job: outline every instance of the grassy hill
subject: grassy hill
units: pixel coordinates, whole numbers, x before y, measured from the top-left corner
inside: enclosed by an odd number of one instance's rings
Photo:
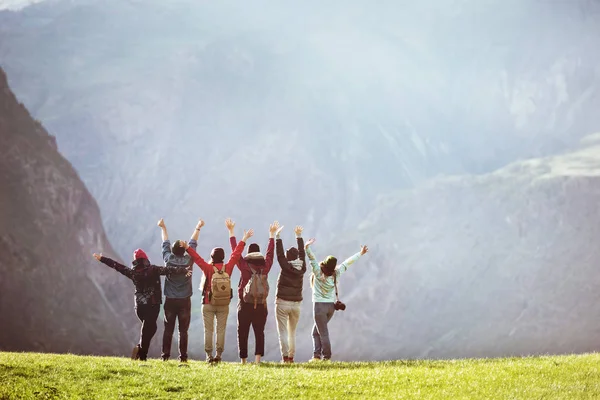
[[[265,363],[259,366],[225,363],[213,367],[201,362],[191,361],[188,368],[179,368],[177,362],[164,362],[157,360],[141,363],[122,358],[25,353],[0,353],[0,399],[47,398],[143,398],[147,399],[172,398],[184,399],[235,398],[285,399],[296,398],[388,398],[455,399],[469,398],[486,399],[583,399],[600,398],[600,354],[499,359],[432,361],[403,361],[356,363],[304,363],[292,365]]]

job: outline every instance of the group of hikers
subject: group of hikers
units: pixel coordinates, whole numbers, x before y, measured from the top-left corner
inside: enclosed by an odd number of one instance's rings
[[[198,238],[205,221],[199,221],[189,242],[177,240],[171,245],[164,220],[157,222],[162,231],[162,253],[165,267],[152,265],[144,251],[140,249],[134,250],[131,268],[99,254],[93,254],[97,260],[116,270],[133,281],[135,288],[135,305],[136,314],[142,325],[139,343],[133,348],[132,359],[146,360],[150,343],[157,330],[157,320],[162,302],[161,274],[165,276],[164,331],[162,346],[162,361],[170,360],[172,337],[177,319],[179,334],[179,361],[185,363],[188,359],[188,331],[191,319],[192,271],[194,263],[201,268],[203,274],[201,284],[204,333],[204,344],[207,363],[220,363],[224,349],[226,325],[233,293],[230,277],[236,265],[242,274],[238,285],[237,330],[239,356],[242,363],[246,363],[248,356],[248,338],[251,326],[255,336],[255,362],[259,364],[264,354],[264,332],[268,313],[267,300],[269,289],[268,278],[274,259],[274,251],[281,269],[278,277],[275,304],[275,309],[282,363],[294,363],[296,330],[300,315],[304,275],[307,270],[306,255],[312,268],[311,280],[314,324],[312,332],[313,342],[313,360],[329,360],[332,356],[328,325],[336,309],[346,309],[338,299],[337,281],[342,273],[368,251],[367,246],[362,246],[358,252],[338,266],[336,257],[329,256],[319,263],[310,247],[316,240],[311,239],[304,243],[301,225],[294,228],[298,247],[290,247],[285,252],[280,235],[283,227],[276,221],[269,226],[269,240],[265,256],[260,251],[260,246],[255,243],[249,244],[246,256],[242,254],[247,242],[255,233],[252,229],[245,231],[241,241],[237,242],[234,230],[235,224],[230,218],[225,221],[229,234],[232,253],[227,260],[224,249],[220,247],[212,249],[209,261],[205,261],[196,251]],[[214,346],[215,320],[216,324],[216,354]]]

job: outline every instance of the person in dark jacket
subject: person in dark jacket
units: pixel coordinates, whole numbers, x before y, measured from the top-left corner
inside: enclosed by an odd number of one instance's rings
[[[156,321],[158,317],[162,300],[162,292],[160,280],[160,275],[175,274],[189,274],[191,277],[191,265],[189,268],[167,267],[162,267],[151,265],[145,252],[140,249],[136,249],[133,254],[132,269],[100,254],[94,253],[93,255],[97,260],[114,269],[133,281],[135,288],[135,306],[136,314],[142,325],[139,343],[134,348],[132,354],[132,359],[139,359],[146,362],[150,342],[157,330],[157,325]]]
[[[254,273],[260,275],[266,278],[272,266],[274,258],[274,233],[280,227],[276,220],[269,228],[269,239],[266,257],[261,254],[259,245],[256,243],[249,244],[247,255],[238,261],[237,266],[241,273],[240,280],[238,286],[238,297],[239,299],[237,309],[238,327],[237,331],[239,356],[243,364],[246,363],[248,355],[248,339],[251,325],[255,336],[255,363],[260,363],[261,359],[264,355],[265,339],[264,331],[268,314],[266,299],[264,303],[246,302],[244,298],[244,292]],[[225,223],[230,235],[230,243],[232,251],[237,247],[237,242],[234,231],[235,226],[235,222],[228,218]]]
[[[280,235],[283,225],[276,232],[276,253],[278,262],[281,268],[277,284],[275,307],[282,362],[287,363],[293,363],[295,352],[295,340],[296,328],[299,320],[302,300],[302,291],[304,275],[307,269],[306,264],[304,243],[302,237],[303,227],[297,226],[294,231],[297,239],[297,247],[291,247],[284,253],[283,244]]]
[[[162,360],[167,361],[170,357],[172,341],[176,320],[178,320],[178,327],[179,361],[183,363],[187,362],[188,338],[188,331],[191,319],[192,276],[177,274],[168,274],[165,279],[164,292],[165,296],[164,311],[164,329],[162,345]],[[172,247],[168,237],[167,229],[164,220],[160,219],[157,225],[161,228],[162,244],[161,249],[165,266],[171,267],[188,268],[193,264],[193,260],[186,253],[181,240],[176,240]],[[196,249],[200,231],[204,224],[204,220],[199,220],[189,242],[189,246]]]

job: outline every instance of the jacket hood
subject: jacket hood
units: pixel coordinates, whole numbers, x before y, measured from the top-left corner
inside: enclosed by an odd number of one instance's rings
[[[248,253],[244,258],[245,261],[250,264],[258,266],[261,266],[265,265],[266,261],[264,256],[259,252],[251,252],[253,253]]]
[[[146,258],[139,258],[132,261],[132,265],[134,269],[137,268],[144,268],[150,266],[150,263],[148,259]]]
[[[293,269],[294,268],[297,270],[301,270],[303,265],[303,261],[299,259],[296,259],[288,262],[292,265]]]

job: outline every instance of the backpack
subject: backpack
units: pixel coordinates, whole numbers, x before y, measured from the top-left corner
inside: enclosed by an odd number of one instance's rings
[[[231,300],[233,296],[233,292],[231,286],[230,276],[225,272],[225,267],[223,264],[222,270],[217,269],[213,264],[213,274],[211,280],[211,290],[209,294],[209,300],[210,304],[216,306],[225,305],[229,305]]]
[[[252,272],[252,276],[245,286],[243,292],[243,301],[246,303],[253,303],[255,309],[257,306],[257,304],[266,304],[266,302],[269,290],[269,286],[268,282],[267,275],[263,274],[261,270],[257,271],[252,268],[250,268]]]

